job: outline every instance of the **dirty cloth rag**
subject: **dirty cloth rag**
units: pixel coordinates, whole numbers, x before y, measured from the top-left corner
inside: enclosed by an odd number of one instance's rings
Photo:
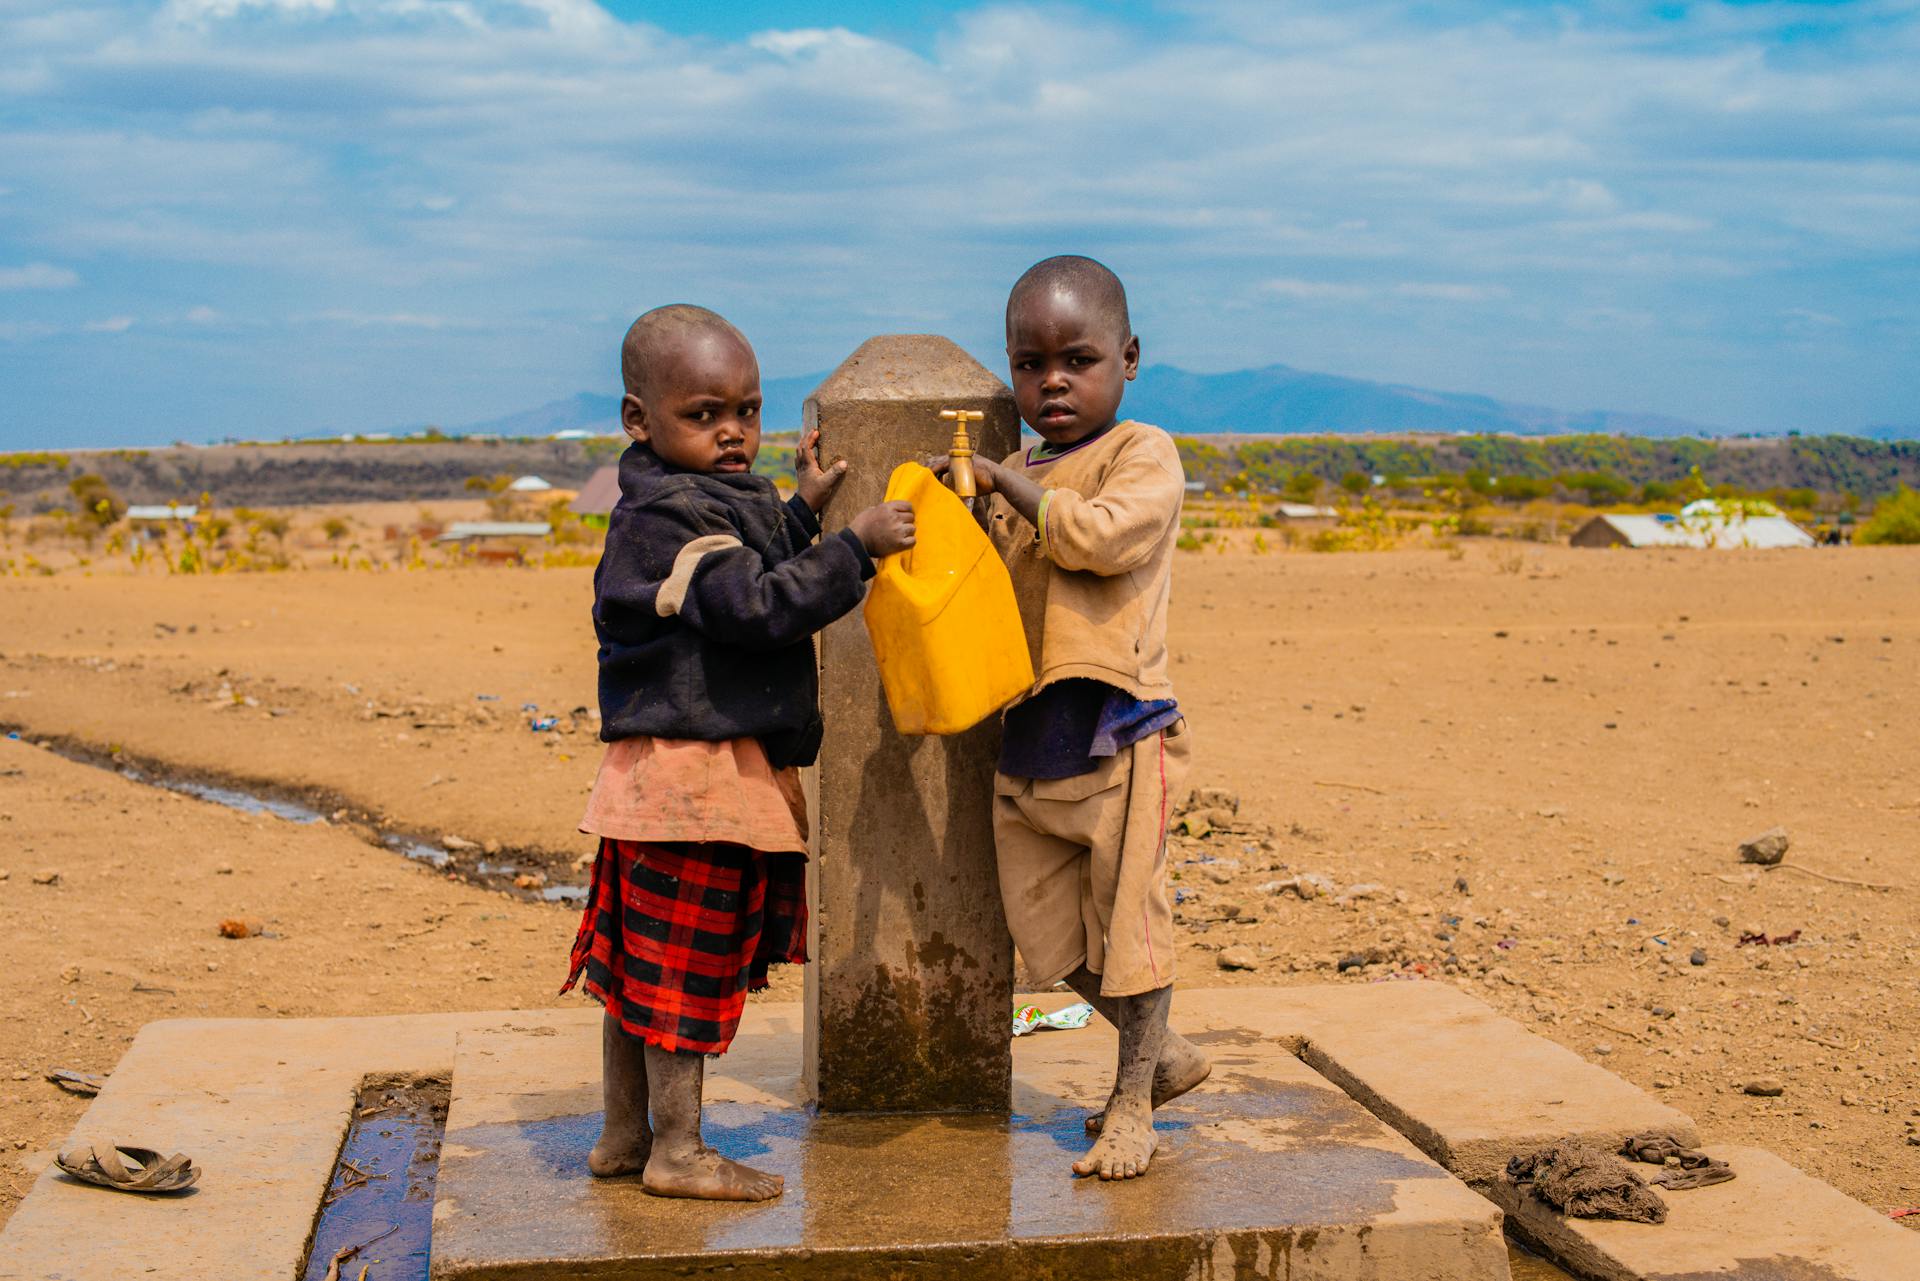
[[[1665,1221],[1668,1206],[1631,1167],[1618,1157],[1587,1144],[1563,1142],[1529,1154],[1512,1157],[1505,1173],[1510,1182],[1566,1215],[1583,1218],[1606,1218],[1657,1224]]]
[[[1686,1190],[1708,1186],[1732,1180],[1736,1174],[1725,1160],[1712,1157],[1699,1149],[1687,1148],[1672,1136],[1648,1132],[1631,1136],[1624,1141],[1620,1154],[1634,1160],[1663,1166],[1662,1171],[1649,1177],[1649,1182],[1672,1191]]]

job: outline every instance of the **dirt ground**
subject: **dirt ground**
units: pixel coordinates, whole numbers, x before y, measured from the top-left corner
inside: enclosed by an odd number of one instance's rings
[[[1690,1112],[1713,1140],[1760,1143],[1881,1210],[1920,1204],[1920,1056],[1913,1039],[1919,736],[1920,557],[1897,548],[1760,553],[1614,553],[1470,542],[1456,549],[1329,555],[1205,551],[1182,556],[1176,576],[1175,681],[1197,737],[1193,784],[1223,790],[1177,839],[1184,984],[1451,981]],[[53,1066],[107,1072],[143,1021],[182,1015],[346,1014],[551,1004],[575,921],[573,910],[466,884],[367,842],[367,822],[495,850],[486,856],[566,880],[589,842],[572,831],[597,761],[588,570],[494,568],[366,573],[326,570],[189,578],[72,573],[0,582],[0,722],[24,738],[0,743],[0,954],[12,980],[0,993],[0,1137],[15,1159],[0,1169],[0,1221],[85,1106],[40,1079]],[[297,825],[177,796],[31,745],[44,738],[301,795],[337,822]],[[1793,835],[1787,868],[1762,872],[1738,862],[1739,842],[1778,823]],[[268,932],[238,941],[216,936],[222,917],[256,918]],[[1284,884],[1306,872],[1332,888],[1306,898]],[[1780,1097],[1751,1097],[1740,1087],[1763,1076],[1783,1085]],[[787,973],[771,995],[796,1000],[798,975]]]

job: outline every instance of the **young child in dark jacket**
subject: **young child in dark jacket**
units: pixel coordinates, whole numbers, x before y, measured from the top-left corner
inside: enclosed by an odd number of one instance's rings
[[[781,1194],[784,1180],[726,1159],[703,1144],[700,1127],[704,1056],[724,1052],[734,1038],[748,991],[765,986],[770,963],[805,961],[807,820],[797,770],[815,759],[821,736],[812,635],[859,604],[876,558],[913,546],[913,516],[906,502],[880,504],[858,514],[847,528],[821,540],[818,514],[846,474],[845,462],[821,469],[815,433],[799,443],[796,496],[783,505],[770,481],[751,472],[760,437],[760,380],[754,352],[740,333],[711,310],[675,304],[636,319],[622,345],[623,427],[633,443],[620,459],[620,493],[594,582],[602,736],[609,743],[580,828],[601,838],[566,990],[580,980],[603,1005],[604,1129],[587,1162],[596,1177],[638,1174],[651,1194],[711,1199],[764,1200]]]

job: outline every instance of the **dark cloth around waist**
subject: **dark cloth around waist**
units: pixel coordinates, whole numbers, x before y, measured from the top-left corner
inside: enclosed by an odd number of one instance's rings
[[[1054,683],[1007,712],[1003,720],[1003,745],[998,769],[1007,776],[1037,779],[1072,778],[1093,770],[1099,761],[1173,725],[1181,717],[1175,700],[1141,700],[1105,682],[1086,678],[1071,678]]]

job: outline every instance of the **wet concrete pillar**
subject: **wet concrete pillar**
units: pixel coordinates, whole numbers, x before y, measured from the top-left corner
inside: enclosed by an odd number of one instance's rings
[[[804,1074],[807,1090],[823,1112],[1005,1111],[1010,1108],[1012,948],[999,901],[990,818],[992,779],[1000,734],[995,720],[959,736],[908,738],[894,731],[860,610],[827,628],[819,640],[825,743],[811,778],[810,963],[805,972]],[[868,340],[822,383],[805,403],[804,422],[821,430],[821,458],[846,457],[851,471],[822,519],[830,532],[882,497],[895,465],[947,452],[953,426],[939,418],[940,409],[976,409],[986,416],[974,428],[977,453],[998,460],[1018,444],[1018,415],[1009,388],[948,339],[931,335],[887,335]]]

